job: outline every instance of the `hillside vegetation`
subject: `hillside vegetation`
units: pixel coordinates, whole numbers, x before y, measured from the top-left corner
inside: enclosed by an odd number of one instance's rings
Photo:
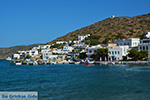
[[[99,39],[94,39],[97,40],[101,43],[107,43],[109,39],[110,40],[114,41],[116,39],[130,38],[135,37],[141,37],[142,34],[146,32],[150,31],[150,14],[144,14],[146,15],[142,15],[133,17],[120,17],[110,18],[103,20],[91,25],[80,29],[73,32],[71,32],[64,36],[58,38],[48,43],[49,44],[51,44],[57,41],[63,41],[76,40],[79,35],[91,34],[93,36],[99,36]]]

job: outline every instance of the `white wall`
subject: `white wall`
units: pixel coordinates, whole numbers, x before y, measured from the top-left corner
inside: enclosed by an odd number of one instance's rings
[[[139,42],[140,44],[140,39],[138,38],[128,38],[130,39],[117,40],[114,41],[115,44],[117,44],[117,46],[124,46],[128,45],[130,48],[138,46]]]
[[[108,55],[109,55],[110,60],[123,60],[123,56],[126,56],[129,50],[129,46],[118,46],[114,47],[108,47],[108,48],[110,52]]]

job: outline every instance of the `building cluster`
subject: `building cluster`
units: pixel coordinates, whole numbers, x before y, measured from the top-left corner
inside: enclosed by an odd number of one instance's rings
[[[40,45],[36,47],[34,47],[30,50],[24,51],[19,51],[15,54],[12,54],[11,59],[11,61],[19,61],[23,64],[50,64],[70,62],[70,63],[75,60],[73,59],[78,59],[78,55],[81,53],[86,53],[87,57],[89,58],[99,49],[104,48],[108,48],[109,51],[108,56],[108,61],[120,61],[125,59],[126,58],[127,60],[127,55],[130,49],[131,50],[133,48],[137,49],[138,51],[143,50],[147,50],[149,53],[148,57],[150,60],[150,32],[148,32],[143,35],[147,38],[145,39],[140,40],[139,38],[131,38],[119,40],[115,40],[114,43],[108,43],[107,45],[103,45],[103,46],[99,44],[100,45],[90,46],[88,45],[84,42],[86,38],[90,36],[90,34],[88,34],[84,36],[78,36],[78,40],[74,41],[70,40],[71,41],[57,41],[55,44],[61,44],[59,45],[65,44],[62,49],[58,48],[51,48],[52,45],[54,45],[54,44],[50,45]],[[72,43],[73,43],[73,45],[69,45]]]

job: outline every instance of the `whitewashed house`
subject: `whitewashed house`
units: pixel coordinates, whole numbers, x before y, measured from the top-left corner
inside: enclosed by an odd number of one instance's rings
[[[28,55],[32,57],[34,57],[38,55],[38,50],[34,49],[31,50],[27,51],[26,50],[26,55]]]
[[[51,58],[52,52],[51,50],[47,49],[43,49],[42,48],[41,53],[43,57],[42,56],[43,60],[49,60]]]
[[[137,47],[140,42],[140,39],[138,38],[128,38],[130,39],[117,40],[114,41],[115,44],[117,44],[117,46],[127,46],[127,44],[130,48],[135,47]]]
[[[150,32],[146,32],[144,35],[144,37],[149,38],[150,38]]]
[[[20,59],[20,54],[12,54],[11,59],[14,60]]]
[[[84,41],[86,37],[87,39],[87,37],[91,35],[89,34],[88,34],[84,36],[78,36],[78,40],[80,41]]]
[[[138,46],[138,51],[145,50],[149,51],[148,52],[148,59],[150,59],[150,39],[144,39],[142,40],[141,40],[139,45]]]
[[[108,60],[111,61],[119,60],[123,60],[123,56],[124,57],[128,54],[129,48],[129,46],[109,46],[107,47],[109,51],[108,56]]]
[[[67,54],[68,52],[72,52],[72,50],[75,49],[67,44],[63,47],[62,52],[62,54]]]
[[[103,48],[101,45],[97,45],[95,46],[87,47],[87,51],[86,55],[90,58],[90,56],[91,56],[96,52],[98,51],[96,50]]]
[[[80,43],[76,43],[72,46],[74,47],[85,48],[89,45],[85,44],[85,42],[78,42]]]
[[[57,54],[62,54],[62,49],[53,49],[52,53]]]
[[[68,43],[66,41],[57,41],[56,44],[61,44]]]
[[[85,40],[86,36],[78,36],[78,40],[81,41]]]

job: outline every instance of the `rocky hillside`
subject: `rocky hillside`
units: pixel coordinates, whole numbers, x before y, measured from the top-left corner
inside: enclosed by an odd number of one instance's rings
[[[36,46],[40,44],[35,44],[33,45],[28,45],[22,46],[18,46],[7,48],[0,48],[0,59],[6,59],[6,58],[11,56],[11,54],[16,53],[18,51],[23,50],[21,51],[26,50],[32,49],[31,48]]]
[[[49,44],[53,43],[57,41],[64,41],[75,40],[80,35],[90,34],[94,36],[98,36],[101,37],[97,40],[101,43],[105,43],[109,40],[121,39],[126,38],[137,37],[141,37],[142,34],[146,32],[150,31],[150,14],[144,14],[146,15],[142,15],[133,17],[120,17],[110,18],[103,20],[91,25],[80,29],[73,32],[69,33],[66,35],[58,38],[48,43]]]
[[[144,14],[146,15],[142,15],[133,17],[121,17],[109,18],[98,22],[88,26],[75,31],[67,34],[67,35],[60,37],[46,44],[51,44],[56,42],[57,41],[63,41],[76,40],[79,35],[91,34],[94,37],[98,37],[100,38],[95,38],[94,42],[95,41],[100,41],[97,43],[107,43],[109,40],[114,41],[115,39],[119,39],[135,37],[142,37],[140,36],[144,34],[143,33],[150,31],[150,14]],[[8,48],[0,48],[0,59],[3,59],[20,50],[27,50],[37,45],[37,44],[35,45],[23,46],[19,46]]]

